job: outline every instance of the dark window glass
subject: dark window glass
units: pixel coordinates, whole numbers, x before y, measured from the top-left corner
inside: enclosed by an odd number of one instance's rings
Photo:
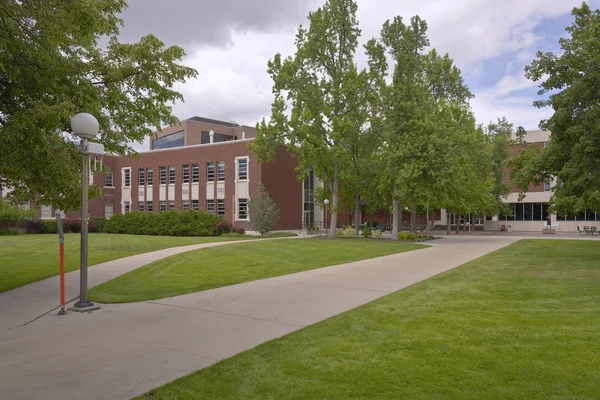
[[[522,218],[526,221],[530,221],[533,219],[532,216],[532,209],[533,203],[525,203],[523,204],[524,212],[523,210],[524,218]]]
[[[144,212],[145,210],[145,206],[144,202],[139,202],[138,207],[138,208],[140,212]]]
[[[147,210],[148,212],[152,212],[153,210],[153,202],[151,201],[147,201]]]
[[[148,186],[152,186],[153,184],[153,170],[152,168],[148,168],[147,171],[147,184]]]
[[[189,165],[185,164],[187,165],[182,165],[182,182],[185,183],[189,183],[190,176],[189,171]]]
[[[169,166],[169,184],[175,184],[175,167],[173,166]]]
[[[143,168],[139,168],[138,171],[139,186],[144,186],[145,184],[145,169]]]
[[[178,147],[184,146],[184,131],[181,131],[161,137],[162,138],[153,139],[153,149],[162,149]]]
[[[113,172],[110,171],[105,173],[105,181],[104,186],[109,187],[113,187]]]
[[[166,167],[161,167],[159,168],[160,172],[160,184],[165,186],[167,178]]]
[[[243,220],[244,220],[248,219],[247,208],[247,199],[238,199],[238,219]]]
[[[225,200],[223,199],[218,199],[217,202],[217,214],[220,215],[225,215]]]
[[[192,182],[194,183],[198,183],[199,181],[199,164],[192,164]]]
[[[238,179],[241,180],[247,180],[248,178],[248,160],[246,159],[239,159],[238,162]]]
[[[544,220],[542,210],[542,203],[533,203],[533,220],[536,221],[542,221]]]
[[[214,200],[207,200],[207,213],[215,214],[214,213],[215,210],[214,205]]]
[[[182,210],[189,210],[189,200],[183,200],[182,203]]]
[[[192,200],[192,208],[195,210],[199,210],[199,201],[197,200]]]
[[[130,187],[131,185],[131,170],[129,169],[124,169],[124,186],[126,187]]]
[[[207,182],[214,182],[215,176],[215,167],[214,162],[210,162],[208,163],[207,164]]]
[[[169,210],[174,210],[175,208],[175,202],[174,200],[170,200],[168,206],[169,204]]]
[[[223,161],[219,161],[217,164],[217,169],[218,181],[224,181],[225,179],[225,164]]]

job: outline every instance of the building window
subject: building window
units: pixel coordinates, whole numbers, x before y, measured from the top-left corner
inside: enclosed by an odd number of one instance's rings
[[[217,202],[217,214],[220,215],[225,215],[225,200],[223,199],[218,199]]]
[[[41,214],[41,219],[52,219],[52,207],[50,206],[41,206],[40,212]]]
[[[147,171],[147,184],[148,186],[152,186],[153,184],[153,170],[152,168],[148,168]]]
[[[166,176],[167,178],[166,171],[166,167],[161,167],[159,168],[160,174],[160,183],[161,185],[165,185],[166,183]]]
[[[192,182],[194,183],[198,183],[199,181],[199,164],[192,164]]]
[[[138,208],[140,212],[144,212],[145,210],[145,206],[144,202],[139,202],[138,207]]]
[[[192,200],[192,208],[195,210],[199,210],[199,201],[197,200]]]
[[[174,200],[170,200],[169,203],[169,210],[174,210],[175,208],[175,202]]]
[[[153,212],[153,201],[147,201],[147,211],[149,212]]]
[[[190,177],[189,165],[185,164],[187,165],[182,165],[182,183],[189,183]]]
[[[189,200],[183,200],[182,203],[182,210],[189,210]]]
[[[131,185],[131,169],[127,168],[128,169],[124,169],[124,187],[130,187]]]
[[[105,177],[104,186],[107,187],[114,187],[113,184],[113,172],[111,171],[109,171],[105,173]]]
[[[130,203],[129,201],[125,201],[124,204],[124,213],[129,213],[130,211]]]
[[[545,148],[548,147],[549,143],[549,141],[544,141],[543,147]]]
[[[214,214],[215,210],[214,205],[214,200],[207,200],[207,210],[206,208],[207,213],[209,213]]]
[[[248,218],[248,208],[247,210],[248,200],[246,199],[238,199],[238,219],[241,220],[247,220]]]
[[[169,184],[175,184],[175,167],[173,166],[169,166]]]
[[[248,159],[244,158],[245,159],[238,159],[238,180],[247,180],[248,178]]]
[[[145,169],[143,168],[139,168],[138,170],[139,186],[144,186],[145,184]]]
[[[225,164],[223,161],[219,161],[217,164],[217,169],[218,181],[225,181]]]
[[[184,140],[185,142],[184,134],[184,130],[160,137],[162,138],[153,139],[152,144],[153,142],[152,149],[162,149],[178,147],[184,146]]]
[[[314,202],[314,174],[312,169],[304,182],[304,196],[303,219],[303,223],[305,228],[309,228],[314,226],[315,219]]]
[[[551,184],[549,183],[544,183],[544,191],[546,192],[550,192],[551,190]]]
[[[162,211],[166,211],[166,201],[159,201],[159,210]]]
[[[113,214],[113,204],[111,203],[105,203],[104,208],[104,217],[107,219],[111,218]]]
[[[210,162],[208,163],[207,164],[207,182],[214,182],[215,178],[215,173],[214,162]]]

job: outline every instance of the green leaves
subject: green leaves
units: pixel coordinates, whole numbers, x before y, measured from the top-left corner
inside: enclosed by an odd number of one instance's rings
[[[600,48],[598,44],[600,40],[600,10],[593,10],[584,2],[581,7],[573,9],[574,23],[566,29],[570,36],[560,39],[561,55],[538,52],[536,59],[524,69],[527,77],[532,80],[541,82],[539,95],[549,95],[536,102],[537,107],[551,106],[554,110],[552,117],[540,123],[540,128],[551,131],[551,139],[547,148],[543,151],[533,148],[523,152],[510,164],[513,169],[511,177],[522,191],[526,191],[529,183],[539,184],[545,182],[550,182],[556,177],[561,184],[555,187],[552,201],[555,209],[564,214],[574,214],[587,210],[600,211],[600,107],[599,103],[600,83]]]
[[[60,209],[71,209],[78,207],[80,163],[76,147],[64,133],[69,131],[70,118],[77,112],[90,112],[100,121],[100,139],[107,151],[119,154],[135,154],[127,142],[140,141],[162,126],[176,123],[177,119],[171,113],[170,103],[183,98],[173,89],[174,85],[196,75],[196,71],[179,63],[185,54],[181,48],[174,46],[166,48],[160,40],[150,34],[134,44],[118,43],[117,36],[121,21],[118,16],[126,5],[124,0],[83,0],[30,2],[0,1],[0,172],[6,185],[16,188],[13,194],[22,198],[33,198],[39,192],[41,204],[51,204]],[[108,37],[108,46],[103,50],[96,42],[104,36]]]

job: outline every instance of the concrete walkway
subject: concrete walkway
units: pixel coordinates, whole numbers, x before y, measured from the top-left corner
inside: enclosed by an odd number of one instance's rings
[[[434,242],[431,248],[314,270],[155,301],[115,305],[104,305],[101,310],[88,314],[71,313],[61,317],[51,313],[25,326],[0,331],[0,385],[3,399],[127,399],[260,344],[349,310],[472,260],[516,241],[518,237],[459,236]]]
[[[39,317],[58,308],[60,304],[59,289],[59,277],[56,276],[8,291],[0,294],[0,330],[11,329],[30,323]],[[251,242],[256,240],[216,242],[169,248],[122,258],[91,266],[88,271],[88,288],[94,287],[147,264],[170,256],[193,250],[244,242]],[[65,281],[66,301],[75,300],[79,295],[79,269],[65,274]],[[292,238],[280,238],[278,239],[256,239],[259,240],[279,240]]]

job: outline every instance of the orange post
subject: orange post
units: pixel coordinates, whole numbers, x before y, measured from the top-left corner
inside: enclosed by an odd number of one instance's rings
[[[64,312],[65,308],[65,281],[64,258],[64,243],[60,243],[60,300],[61,308]]]

